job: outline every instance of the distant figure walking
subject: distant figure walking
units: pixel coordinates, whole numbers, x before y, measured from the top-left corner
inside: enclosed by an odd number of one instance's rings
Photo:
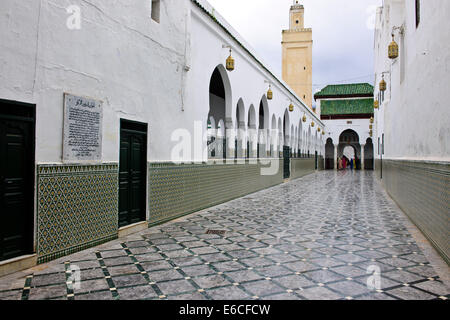
[[[354,160],[353,157],[350,161],[350,167],[353,172],[354,164]]]
[[[342,158],[338,157],[338,170],[342,170]]]
[[[343,168],[344,170],[347,169],[348,161],[348,159],[345,155],[343,158]]]

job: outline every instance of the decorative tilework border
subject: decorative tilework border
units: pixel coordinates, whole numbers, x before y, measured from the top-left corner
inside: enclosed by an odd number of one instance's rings
[[[448,241],[450,234],[450,164],[442,164],[412,161],[407,161],[383,160],[383,178],[382,182],[389,194],[428,239],[448,264],[450,264],[450,247]],[[376,177],[380,177],[378,168]],[[380,161],[377,161],[377,165],[380,166]]]
[[[94,165],[82,164],[65,164],[51,165],[52,164],[45,165],[38,165],[38,176],[61,174],[67,174],[80,173],[85,174],[88,172],[107,172],[105,171],[117,172],[118,168],[118,164],[112,163],[107,164],[98,164]]]
[[[79,252],[99,245],[118,239],[118,235],[112,235],[107,237],[106,237],[92,241],[82,244],[65,249],[54,253],[42,256],[41,255],[38,259],[37,264],[41,264],[49,262],[53,260]]]

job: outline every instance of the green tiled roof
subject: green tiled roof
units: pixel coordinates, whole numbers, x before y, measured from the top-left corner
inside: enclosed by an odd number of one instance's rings
[[[374,114],[373,104],[375,99],[351,99],[347,100],[321,100],[321,116],[332,115],[360,114]]]
[[[350,96],[357,96],[361,95],[364,96],[369,95],[373,95],[374,90],[373,86],[367,83],[358,83],[356,84],[329,85],[324,88],[319,92],[314,95],[315,99],[322,97],[329,97]]]

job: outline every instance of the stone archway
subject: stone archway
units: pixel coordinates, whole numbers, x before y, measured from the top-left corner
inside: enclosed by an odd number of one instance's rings
[[[353,148],[355,157],[355,166],[356,170],[361,170],[361,147],[359,139],[359,136],[354,130],[348,129],[344,131],[340,135],[339,139],[338,152],[337,157],[342,158],[344,155],[344,149],[348,147],[349,147]]]
[[[216,136],[209,141],[210,145],[208,155],[212,158],[221,158],[225,159],[227,156],[227,150],[231,150],[227,143],[228,129],[233,126],[227,115],[231,114],[231,86],[225,69],[221,64],[214,69],[210,79],[209,90],[209,102],[208,125],[212,127],[212,122],[216,123],[215,131],[220,129],[223,131],[221,135],[216,131]],[[219,129],[219,123],[221,126]]]

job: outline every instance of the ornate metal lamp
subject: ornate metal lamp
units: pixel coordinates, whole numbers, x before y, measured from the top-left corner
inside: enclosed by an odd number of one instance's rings
[[[383,92],[386,91],[387,85],[384,79],[384,74],[383,74],[381,82],[379,84],[379,90]]]
[[[230,54],[226,61],[226,69],[229,71],[233,71],[235,68],[235,60],[233,59],[231,53],[232,55],[232,50],[230,47]]]
[[[269,88],[267,92],[267,98],[268,100],[272,100],[273,98],[273,93],[271,89],[271,85],[269,83]]]
[[[397,43],[395,41],[394,34],[392,34],[392,41],[388,47],[388,55],[390,59],[396,59],[399,55],[399,47]]]

